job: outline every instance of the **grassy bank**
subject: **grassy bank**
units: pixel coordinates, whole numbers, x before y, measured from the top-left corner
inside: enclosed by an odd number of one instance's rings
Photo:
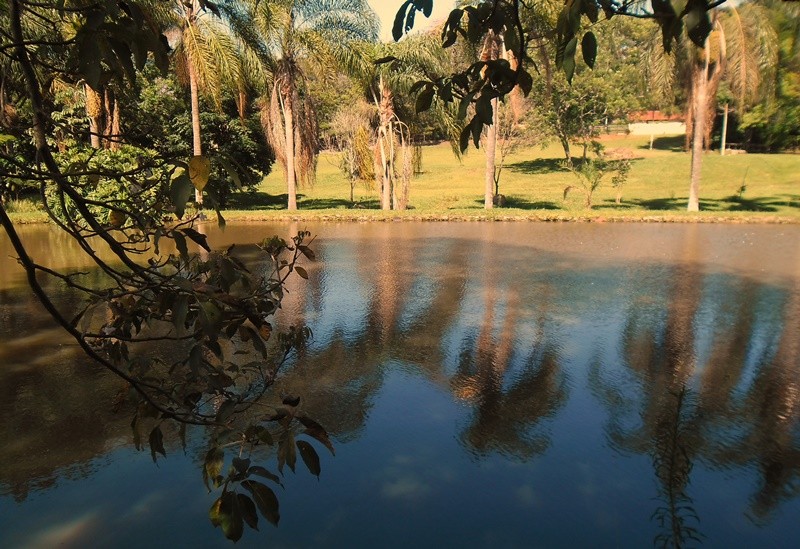
[[[447,144],[425,147],[423,154],[423,173],[412,181],[409,208],[406,212],[380,212],[378,191],[358,185],[355,190],[355,208],[349,201],[350,186],[338,170],[338,155],[325,152],[320,156],[316,186],[302,190],[297,214],[289,215],[284,208],[286,196],[280,168],[266,179],[256,193],[240,196],[226,219],[273,219],[285,217],[368,220],[401,219],[468,219],[603,220],[773,222],[800,222],[800,156],[787,154],[777,155],[744,154],[720,156],[718,152],[705,155],[701,191],[701,214],[685,213],[688,192],[690,155],[681,150],[682,137],[657,138],[651,151],[648,137],[620,137],[605,139],[607,149],[626,149],[635,155],[628,181],[622,189],[621,204],[616,204],[617,190],[610,185],[610,176],[593,195],[593,209],[585,209],[583,197],[576,193],[563,200],[564,187],[577,183],[576,177],[562,166],[563,153],[559,147],[521,149],[509,157],[501,176],[500,191],[507,199],[507,207],[487,211],[483,209],[484,152],[471,149],[459,163]]]
[[[625,149],[635,157],[628,180],[622,189],[620,205],[616,203],[617,190],[611,186],[609,175],[593,196],[593,209],[586,209],[582,195],[575,193],[564,200],[564,188],[577,182],[576,176],[562,166],[563,151],[557,145],[546,148],[522,148],[508,158],[501,177],[500,192],[507,198],[507,207],[483,210],[484,155],[482,150],[471,149],[460,162],[454,157],[448,144],[424,147],[422,173],[411,182],[410,207],[406,212],[381,212],[377,191],[358,184],[354,194],[355,204],[350,204],[350,185],[338,169],[338,154],[323,152],[319,158],[317,184],[312,188],[302,188],[298,203],[300,211],[291,214],[285,210],[286,198],[283,174],[279,167],[264,180],[256,192],[236,194],[224,216],[229,220],[252,220],[304,219],[369,221],[407,219],[461,220],[627,221],[682,222],[800,222],[800,156],[789,154],[744,154],[720,156],[718,152],[708,153],[704,158],[700,214],[690,214],[685,211],[688,196],[690,155],[681,149],[683,137],[657,137],[651,151],[649,137],[610,137],[603,140],[607,150]],[[22,222],[43,219],[43,215],[28,211],[14,214],[14,219]]]

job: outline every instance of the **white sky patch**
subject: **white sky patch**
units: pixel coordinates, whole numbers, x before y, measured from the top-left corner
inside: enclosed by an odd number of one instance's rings
[[[381,30],[380,37],[382,41],[392,41],[391,33],[394,20],[398,10],[405,0],[368,0],[369,4],[376,13],[381,22]],[[414,28],[414,31],[424,30],[433,24],[446,19],[451,10],[455,7],[455,2],[450,0],[434,0],[433,11],[430,18],[426,18],[421,12],[417,12]]]
[[[381,492],[384,497],[392,499],[418,500],[423,498],[431,492],[431,488],[424,482],[412,476],[407,476],[394,481],[385,483],[382,488]]]

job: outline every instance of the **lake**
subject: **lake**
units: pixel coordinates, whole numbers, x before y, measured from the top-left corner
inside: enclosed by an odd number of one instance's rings
[[[208,228],[211,243],[221,248],[237,242],[242,259],[256,258],[255,241],[307,228],[316,235],[317,262],[308,265],[309,281],[292,277],[279,322],[305,321],[315,334],[308,348],[291,362],[267,399],[286,393],[301,396],[303,408],[330,432],[337,455],[317,445],[322,462],[319,481],[299,464],[296,473],[284,471],[279,527],[261,521],[259,532],[247,529],[237,546],[313,547],[641,547],[671,545],[722,547],[795,547],[800,507],[800,227],[775,225],[454,223],[230,225],[224,232]],[[134,450],[129,413],[111,409],[120,382],[91,365],[35,304],[3,233],[0,240],[0,543],[4,547],[231,547],[207,517],[214,498],[203,485],[201,471],[208,433],[190,428],[185,451],[174,434],[167,434],[167,457],[154,464],[149,451]],[[60,268],[88,269],[70,242],[49,227],[21,228],[36,257]],[[264,462],[273,470],[275,457],[264,455]],[[76,306],[65,294],[61,306]]]

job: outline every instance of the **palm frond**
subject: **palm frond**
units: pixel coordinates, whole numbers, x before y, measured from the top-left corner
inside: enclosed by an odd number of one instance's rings
[[[758,99],[760,89],[763,82],[772,82],[771,74],[775,71],[778,61],[778,44],[777,35],[769,20],[766,12],[760,5],[748,4],[739,9],[732,7],[725,11],[726,16],[722,20],[727,46],[727,67],[726,78],[735,97],[737,108],[741,110]]]
[[[367,41],[377,41],[379,26],[379,22],[375,13],[368,4],[366,0],[295,0],[293,7],[293,11],[297,18],[297,28],[314,28],[324,34],[342,33],[350,41],[360,40]]]

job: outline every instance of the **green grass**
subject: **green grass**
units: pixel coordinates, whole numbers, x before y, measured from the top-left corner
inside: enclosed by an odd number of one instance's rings
[[[19,224],[34,223],[40,223],[48,220],[47,214],[43,210],[37,200],[27,198],[13,199],[3,204],[6,210],[14,222]]]
[[[705,221],[750,222],[800,222],[800,154],[748,154],[720,156],[716,151],[704,156],[700,214],[688,214],[685,210],[688,196],[690,155],[682,151],[683,136],[656,138],[653,150],[649,150],[649,137],[611,137],[604,139],[605,149],[628,148],[636,156],[619,205],[615,203],[616,191],[611,185],[609,175],[593,197],[594,208],[584,208],[583,197],[576,193],[563,200],[564,187],[576,183],[576,177],[560,165],[563,154],[559,146],[524,148],[508,158],[501,179],[500,192],[507,197],[507,207],[483,210],[484,151],[471,148],[460,163],[454,156],[448,144],[423,147],[423,173],[411,182],[409,210],[402,212],[384,212],[380,210],[378,192],[359,184],[355,190],[355,207],[351,206],[349,184],[339,170],[337,153],[323,152],[319,157],[317,183],[311,188],[302,189],[299,199],[300,212],[290,213],[285,210],[286,196],[282,170],[277,166],[254,193],[236,194],[224,216],[230,220],[273,220],[285,218],[353,220],[422,219],[502,219]],[[19,222],[44,220],[44,214],[29,205],[11,216]]]
[[[297,216],[305,218],[382,219],[400,217],[442,219],[476,218],[593,219],[629,219],[735,221],[777,221],[800,222],[800,156],[788,154],[746,154],[721,156],[716,152],[705,154],[700,192],[702,212],[698,215],[685,212],[688,196],[690,155],[680,150],[683,137],[657,138],[651,151],[648,137],[614,137],[603,140],[607,149],[622,148],[631,150],[636,156],[627,182],[623,188],[621,204],[615,204],[616,190],[611,186],[609,175],[593,197],[594,208],[584,208],[583,197],[576,193],[563,200],[564,187],[576,183],[576,177],[560,165],[563,154],[559,146],[522,149],[508,159],[501,177],[500,192],[507,197],[507,207],[487,211],[483,209],[484,156],[482,150],[471,149],[460,163],[453,155],[448,144],[424,147],[422,173],[411,182],[409,211],[404,212],[380,212],[378,192],[358,184],[355,191],[356,208],[350,207],[348,183],[338,170],[338,159],[336,153],[322,153],[319,160],[317,182],[313,188],[302,189]],[[286,217],[283,172],[277,166],[254,194],[239,197],[226,219]]]

